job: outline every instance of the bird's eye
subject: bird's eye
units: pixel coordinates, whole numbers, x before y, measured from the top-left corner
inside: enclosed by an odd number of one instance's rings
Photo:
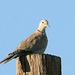
[[[44,23],[43,21],[42,23]]]

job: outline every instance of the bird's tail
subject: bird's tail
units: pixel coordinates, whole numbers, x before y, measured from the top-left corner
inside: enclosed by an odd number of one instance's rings
[[[9,61],[16,57],[16,55],[10,54],[6,57],[6,58],[1,61],[0,64],[4,62],[6,62],[3,64],[5,64]]]

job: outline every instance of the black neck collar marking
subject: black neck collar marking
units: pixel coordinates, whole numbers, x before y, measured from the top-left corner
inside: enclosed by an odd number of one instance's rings
[[[42,33],[45,33],[43,31],[37,30],[38,31]]]

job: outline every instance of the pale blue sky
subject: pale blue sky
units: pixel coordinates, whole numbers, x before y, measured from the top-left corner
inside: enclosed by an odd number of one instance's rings
[[[0,61],[6,57],[9,53],[15,50],[15,49],[19,44],[22,41],[32,34],[37,28],[40,21],[40,20],[47,19],[49,22],[50,28],[46,28],[46,30],[48,38],[48,45],[45,52],[46,53],[58,56],[60,56],[62,61],[62,75],[75,75],[75,0],[31,0],[33,1],[29,0],[28,1],[24,0],[0,0]],[[16,61],[15,59],[5,64],[1,64],[0,67],[0,75],[16,75]]]

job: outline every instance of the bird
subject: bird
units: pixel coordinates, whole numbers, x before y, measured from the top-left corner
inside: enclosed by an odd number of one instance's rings
[[[18,46],[12,53],[8,54],[8,56],[0,62],[0,64],[4,62],[4,64],[5,64],[11,60],[15,58],[19,57],[30,54],[44,53],[44,52],[47,46],[48,42],[47,35],[46,34],[46,30],[45,32],[46,28],[47,27],[51,27],[48,25],[48,21],[47,20],[43,20],[41,21],[40,21],[39,25],[36,31],[33,31],[35,32],[31,34],[28,38],[21,42]]]

